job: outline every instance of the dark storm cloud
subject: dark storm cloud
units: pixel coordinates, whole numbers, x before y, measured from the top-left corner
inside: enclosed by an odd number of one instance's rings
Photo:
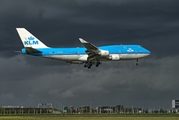
[[[149,107],[147,105],[156,106],[170,106],[170,101],[176,98],[178,87],[178,75],[177,70],[179,66],[178,61],[178,54],[177,50],[178,46],[179,30],[179,18],[178,16],[179,10],[178,6],[179,2],[175,0],[170,1],[166,0],[135,0],[115,0],[111,1],[107,0],[87,0],[83,1],[79,0],[70,1],[60,0],[42,1],[28,0],[5,0],[0,1],[0,33],[1,37],[0,52],[0,69],[1,73],[0,98],[0,104],[14,104],[35,105],[39,102],[58,102],[64,105],[73,105],[90,104],[91,101],[95,105],[108,105],[123,104],[127,106],[132,105]],[[80,65],[71,65],[64,62],[56,61],[29,56],[22,55],[13,51],[19,51],[23,47],[15,28],[24,27],[47,45],[53,47],[83,47],[78,40],[79,36],[96,45],[117,44],[140,44],[148,49],[152,52],[152,56],[141,60],[141,67],[135,67],[135,61],[129,62],[130,61],[105,63],[97,69],[93,67],[91,70],[85,69]]]
[[[4,44],[1,48],[1,51],[4,51],[4,48],[11,47],[17,51],[20,41],[16,41],[19,39],[15,30],[10,28],[25,27],[39,38],[43,40],[47,44],[51,46],[60,47],[68,47],[81,46],[77,38],[82,37],[93,42],[94,42],[98,45],[108,44],[123,43],[136,43],[144,45],[147,47],[156,42],[162,46],[153,47],[152,51],[153,50],[157,51],[157,49],[167,45],[169,40],[173,34],[179,33],[178,28],[179,27],[178,20],[178,12],[177,1],[171,1],[173,2],[165,1],[140,1],[134,2],[129,0],[127,1],[115,1],[111,2],[107,1],[75,1],[71,2],[65,1],[41,2],[43,1],[14,1],[8,2],[8,1],[1,3],[1,10],[2,20],[1,18],[2,27],[1,32],[3,36],[2,40]],[[14,55],[14,53],[9,51],[2,55]],[[177,42],[177,37],[171,40]],[[171,51],[174,55],[174,49],[170,49],[170,53]],[[68,44],[70,40],[71,41],[71,45]],[[9,44],[9,40],[11,40],[11,44]],[[148,43],[144,40],[147,39]],[[162,40],[166,38],[168,40]],[[164,55],[161,52],[160,55]]]
[[[114,105],[120,103],[126,105],[144,105],[149,104],[152,106],[158,105],[160,103],[161,106],[169,106],[170,104],[169,100],[175,98],[177,91],[177,78],[179,77],[177,73],[172,71],[177,71],[178,62],[174,60],[179,58],[177,57],[168,57],[157,60],[145,60],[140,67],[136,68],[133,62],[119,62],[104,64],[98,69],[94,68],[90,71],[86,69],[81,68],[81,66],[77,67],[76,65],[49,67],[36,67],[29,65],[23,65],[26,63],[14,60],[13,66],[10,72],[13,78],[15,76],[14,74],[23,74],[24,80],[18,78],[9,80],[10,78],[6,76],[6,80],[1,80],[1,91],[3,91],[0,98],[8,100],[11,102],[15,99],[17,104],[17,99],[20,99],[21,103],[27,101],[27,99],[31,99],[31,101],[38,102],[37,99],[41,101],[57,101],[61,102],[66,105],[73,103],[76,105],[87,104],[91,101],[96,105],[103,104],[110,104]],[[19,68],[19,64],[25,66],[22,72],[20,69],[18,73],[15,71]],[[164,99],[168,102],[161,103],[159,102]],[[3,62],[6,67],[9,62]],[[19,57],[13,59],[18,59],[23,60],[23,58]],[[1,66],[5,71],[6,71],[5,67]],[[147,67],[148,64],[153,67]],[[32,71],[39,72],[36,74]],[[23,73],[27,72],[29,75]],[[7,89],[7,85],[10,89]],[[48,72],[45,70],[47,68]],[[62,72],[62,68],[64,72]],[[105,99],[102,101],[100,100]]]

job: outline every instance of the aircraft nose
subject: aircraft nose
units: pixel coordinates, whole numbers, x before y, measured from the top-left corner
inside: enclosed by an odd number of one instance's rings
[[[145,49],[146,52],[148,56],[152,53],[148,50],[146,49]]]

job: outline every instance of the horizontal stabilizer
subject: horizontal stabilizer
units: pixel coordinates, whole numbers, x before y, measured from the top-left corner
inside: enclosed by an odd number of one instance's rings
[[[42,53],[42,52],[38,50],[31,47],[25,47],[27,53]]]

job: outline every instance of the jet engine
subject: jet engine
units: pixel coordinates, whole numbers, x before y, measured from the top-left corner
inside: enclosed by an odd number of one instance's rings
[[[113,55],[109,55],[107,58],[110,60],[119,60],[120,58],[119,54],[111,54]]]
[[[101,56],[109,56],[109,51],[105,50],[100,50],[100,52],[98,54]]]

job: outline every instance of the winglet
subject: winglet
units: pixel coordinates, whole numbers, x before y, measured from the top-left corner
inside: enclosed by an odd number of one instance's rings
[[[83,43],[88,43],[88,42],[81,38],[79,38],[80,42]]]

